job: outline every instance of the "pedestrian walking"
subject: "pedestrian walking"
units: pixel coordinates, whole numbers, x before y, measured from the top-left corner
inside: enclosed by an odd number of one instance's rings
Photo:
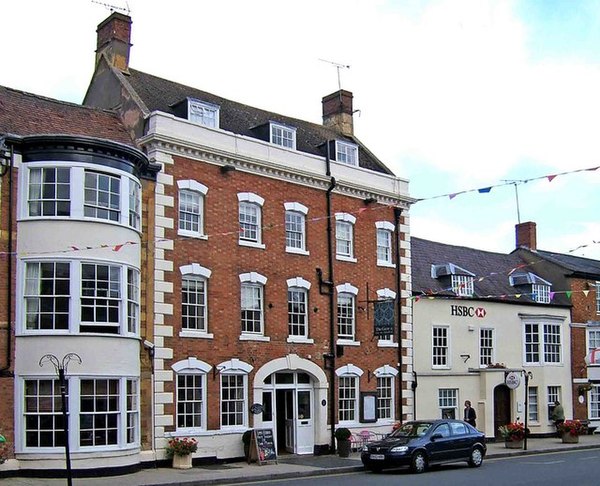
[[[476,427],[476,413],[474,408],[472,408],[471,403],[469,400],[465,400],[464,417],[464,421],[468,423],[474,427]]]
[[[565,418],[564,414],[564,410],[562,406],[558,400],[557,401],[556,399],[554,408],[551,415],[551,419],[553,420],[557,430],[557,433],[560,437],[559,428],[560,424],[564,423]]]

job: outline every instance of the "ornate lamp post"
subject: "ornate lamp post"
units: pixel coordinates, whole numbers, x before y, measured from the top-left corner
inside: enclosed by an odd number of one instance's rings
[[[60,361],[54,354],[47,354],[42,357],[39,362],[39,366],[41,367],[48,362],[52,364],[59,379],[61,398],[64,437],[67,477],[67,482],[68,486],[72,486],[72,474],[70,458],[69,437],[69,433],[66,398],[67,390],[67,385],[66,374],[68,365],[71,361],[75,361],[79,364],[83,363],[81,359],[76,353],[68,353]]]
[[[533,378],[533,373],[529,371],[521,370],[525,378],[525,403],[524,408],[525,418],[524,422],[525,430],[524,443],[523,443],[525,452],[527,450],[528,430],[528,417],[529,413],[528,406],[528,390],[529,380]]]

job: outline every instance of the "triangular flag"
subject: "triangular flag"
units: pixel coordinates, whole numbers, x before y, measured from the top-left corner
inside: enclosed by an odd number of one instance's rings
[[[556,292],[551,291],[549,294],[550,301],[552,301],[554,299],[555,293]]]
[[[550,183],[556,176],[557,175],[548,175],[547,178]]]
[[[568,299],[569,298],[570,300],[572,293],[572,291],[566,291],[566,295]]]
[[[489,193],[491,191],[492,187],[490,186],[491,187],[482,188],[478,189],[478,192],[481,193]]]
[[[455,194],[449,194],[449,198],[450,200],[457,196],[457,193],[453,193]]]
[[[515,294],[515,296],[518,300],[520,298],[522,294]]]
[[[587,297],[589,293],[589,290],[586,290],[582,291],[585,297]]]

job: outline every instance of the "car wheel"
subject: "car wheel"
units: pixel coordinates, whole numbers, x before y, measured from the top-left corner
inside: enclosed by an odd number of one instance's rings
[[[479,467],[482,465],[483,461],[483,453],[481,448],[479,447],[474,447],[472,451],[471,452],[470,457],[468,463],[470,467]]]
[[[412,458],[411,464],[411,468],[414,473],[423,473],[427,468],[427,459],[425,453],[421,451],[417,451]]]

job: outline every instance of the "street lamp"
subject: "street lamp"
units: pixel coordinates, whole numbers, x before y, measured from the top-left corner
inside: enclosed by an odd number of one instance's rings
[[[60,387],[64,437],[66,463],[67,477],[67,482],[68,486],[72,486],[72,474],[70,458],[69,439],[69,432],[66,401],[67,385],[66,374],[68,365],[71,361],[75,361],[79,364],[83,363],[80,356],[75,353],[68,353],[60,361],[54,354],[47,354],[42,357],[39,362],[39,366],[41,367],[48,362],[52,364],[58,376]]]
[[[525,406],[524,404],[525,410],[524,409],[525,416],[525,420],[524,424],[525,428],[524,444],[524,450],[527,450],[528,430],[528,417],[529,413],[528,406],[528,388],[529,380],[533,378],[533,373],[529,371],[523,369],[522,372],[525,378]]]

